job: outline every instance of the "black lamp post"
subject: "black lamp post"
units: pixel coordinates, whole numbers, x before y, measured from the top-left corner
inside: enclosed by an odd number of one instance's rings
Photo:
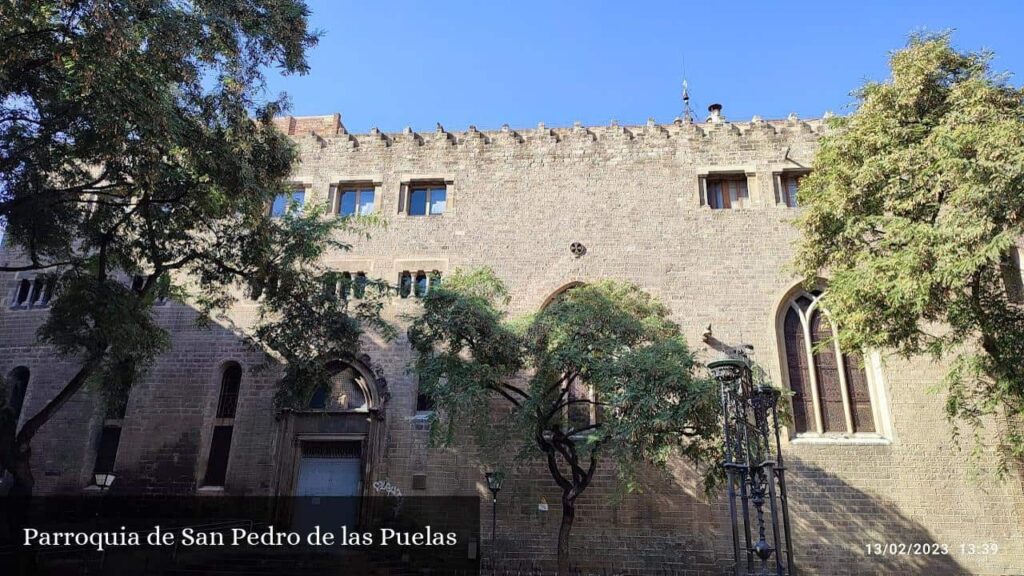
[[[496,529],[496,509],[497,495],[501,488],[502,482],[502,476],[500,472],[486,472],[485,475],[487,486],[492,495],[492,532],[491,543],[493,548]]]
[[[97,509],[97,520],[102,522],[102,514],[104,497],[116,479],[116,475],[109,473],[94,473],[94,482],[100,491],[100,498]],[[105,567],[106,549],[101,554],[99,570],[101,574]]]
[[[777,407],[781,394],[779,390],[763,383],[754,386],[750,362],[744,359],[735,358],[708,363],[708,368],[720,387],[724,457],[723,466],[726,471],[734,556],[734,571],[737,576],[750,573],[760,563],[760,575],[789,576],[793,575],[793,558],[784,465],[782,458]],[[746,567],[741,560],[746,555]]]
[[[103,498],[114,482],[116,476],[111,473],[94,473],[94,479],[95,485],[99,488],[101,497],[97,509],[97,517],[101,516],[103,505]]]

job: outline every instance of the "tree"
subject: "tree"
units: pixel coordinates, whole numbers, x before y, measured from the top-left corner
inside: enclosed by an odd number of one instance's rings
[[[813,172],[800,184],[799,203],[805,208],[797,223],[803,234],[797,258],[798,269],[808,278],[825,273],[831,280],[824,298],[845,348],[889,348],[907,356],[925,353],[935,358],[954,358],[945,382],[947,412],[958,432],[963,421],[973,428],[977,449],[984,443],[981,432],[991,416],[1006,416],[1008,425],[1024,417],[1024,315],[1019,264],[1012,255],[1024,232],[1024,92],[990,70],[991,53],[956,52],[948,34],[912,36],[907,46],[890,55],[890,80],[868,83],[855,92],[857,105],[853,114],[832,120],[830,132],[821,141]],[[1007,456],[1024,456],[1024,435],[1010,426],[1001,437],[1003,472]]]
[[[354,356],[364,321],[379,327],[378,306],[370,299],[356,307],[320,289],[328,274],[318,263],[324,252],[349,248],[340,238],[346,232],[365,233],[367,221],[324,217],[324,207],[293,207],[279,218],[267,217],[273,200],[292,193],[287,182],[297,155],[290,140],[272,126],[272,118],[285,104],[283,97],[262,102],[263,70],[276,66],[286,73],[306,72],[305,50],[317,41],[307,29],[307,8],[301,0],[200,0],[191,2],[82,0],[75,1],[9,1],[0,15],[0,224],[6,224],[5,246],[19,258],[0,272],[35,271],[58,285],[50,314],[39,330],[39,340],[81,364],[64,388],[14,434],[9,426],[0,441],[0,464],[16,477],[12,495],[32,495],[31,440],[41,427],[86,385],[95,385],[112,403],[123,402],[129,385],[168,344],[167,335],[150,314],[155,299],[166,295],[190,302],[205,318],[232,305],[243,286],[262,292],[261,315],[252,337],[288,366],[281,397],[292,397],[326,378],[324,353]],[[128,286],[124,276],[139,278]]]
[[[557,542],[559,575],[569,571],[569,542],[577,501],[592,482],[602,459],[614,460],[626,487],[635,489],[635,472],[641,463],[664,464],[673,453],[683,454],[698,464],[712,463],[717,453],[717,401],[711,381],[696,375],[697,364],[668,308],[634,285],[607,280],[567,290],[538,314],[510,323],[499,307],[508,302],[505,286],[489,269],[458,272],[424,298],[422,315],[415,319],[407,332],[416,354],[414,368],[424,392],[433,398],[442,416],[433,423],[440,442],[451,443],[457,429],[473,430],[485,455],[516,450],[522,458],[540,455],[561,492],[562,518]],[[505,410],[493,410],[495,402]]]

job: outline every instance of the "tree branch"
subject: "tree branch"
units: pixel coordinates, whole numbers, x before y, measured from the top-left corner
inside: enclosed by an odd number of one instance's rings
[[[26,421],[19,431],[16,441],[18,445],[27,445],[42,426],[76,393],[82,388],[88,378],[99,366],[106,351],[95,353],[86,360],[79,370],[63,389],[38,412]]]

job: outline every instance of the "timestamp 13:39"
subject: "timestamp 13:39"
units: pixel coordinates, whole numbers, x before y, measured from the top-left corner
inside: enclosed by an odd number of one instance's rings
[[[948,555],[952,553],[964,556],[997,554],[999,550],[998,544],[994,542],[984,542],[980,543],[962,543],[955,545],[951,545],[944,543],[869,543],[865,545],[867,556],[903,556],[926,555]]]

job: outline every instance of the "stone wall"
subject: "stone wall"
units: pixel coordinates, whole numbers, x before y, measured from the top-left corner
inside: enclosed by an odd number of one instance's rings
[[[491,266],[511,287],[511,314],[533,312],[564,285],[610,277],[635,282],[669,305],[692,345],[706,362],[721,354],[701,341],[708,324],[720,345],[750,344],[775,383],[783,380],[776,325],[780,305],[798,283],[789,266],[797,236],[791,222],[798,210],[776,204],[773,173],[810,167],[822,124],[792,119],[766,122],[557,128],[461,132],[348,134],[336,116],[281,119],[302,153],[293,180],[307,187],[307,202],[328,202],[332,184],[369,181],[375,186],[377,209],[389,223],[346,253],[331,254],[327,263],[396,283],[402,270]],[[1019,475],[1000,483],[986,474],[993,464],[989,454],[974,471],[951,443],[941,395],[924,392],[941,377],[943,366],[882,355],[880,369],[889,429],[885,439],[786,442],[796,556],[804,574],[958,573],[1003,574],[1024,571],[1024,492]],[[244,371],[225,491],[240,494],[271,494],[276,490],[279,426],[272,404],[276,371],[256,372],[266,357],[246,347],[242,334],[256,306],[242,301],[227,320],[209,329],[195,328],[189,306],[169,303],[155,312],[173,334],[174,346],[132,391],[116,465],[127,486],[161,492],[193,490],[205,468],[222,364],[240,361]],[[731,561],[724,500],[705,498],[693,472],[679,462],[667,472],[650,471],[643,493],[616,498],[613,463],[606,463],[596,483],[582,499],[573,538],[574,554],[583,567],[643,573],[705,574],[718,572]],[[389,344],[368,336],[364,348],[389,385],[384,458],[372,473],[410,494],[487,494],[471,447],[429,449],[427,428],[415,415],[416,382],[405,372],[412,355],[404,338]],[[544,565],[553,559],[560,495],[540,468],[510,477],[500,497],[496,551],[508,565]],[[103,415],[97,400],[84,393],[42,430],[34,446],[41,492],[76,491],[87,485]],[[33,333],[46,310],[16,310],[0,309],[0,372],[23,364],[33,370],[24,413],[36,412],[74,371],[74,365],[34,344]],[[750,208],[714,211],[700,204],[700,177],[710,172],[744,173],[750,187]],[[420,180],[448,182],[447,210],[442,216],[410,217],[398,209],[403,185]],[[948,543],[956,557],[868,557],[867,543]],[[998,555],[961,555],[960,544],[999,543]],[[396,300],[388,309],[393,316],[416,309],[414,300]],[[483,508],[484,545],[489,549],[490,501]],[[412,477],[426,474],[426,490],[412,490]],[[10,274],[0,277],[9,296],[18,279]],[[568,249],[576,241],[587,248],[579,258]]]

